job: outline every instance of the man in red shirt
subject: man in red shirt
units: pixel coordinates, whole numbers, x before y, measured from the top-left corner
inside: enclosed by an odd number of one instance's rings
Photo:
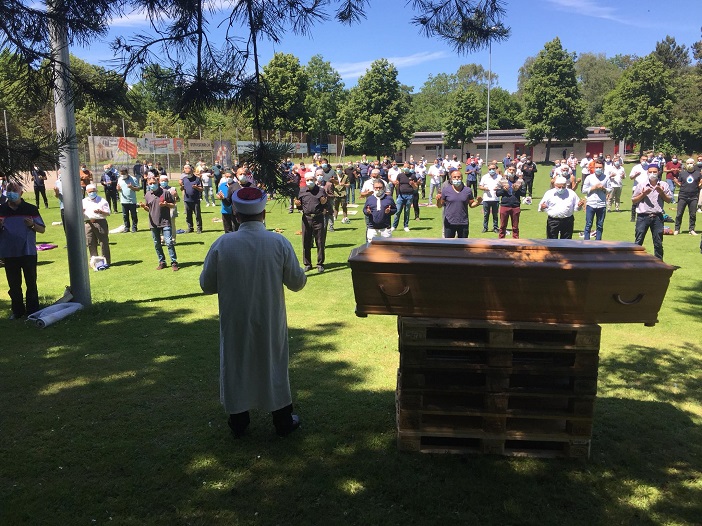
[[[664,170],[666,178],[666,182],[671,191],[673,197],[671,203],[675,203],[674,195],[675,189],[675,179],[677,179],[679,175],[682,165],[679,161],[676,155],[673,155],[672,159],[666,163]]]

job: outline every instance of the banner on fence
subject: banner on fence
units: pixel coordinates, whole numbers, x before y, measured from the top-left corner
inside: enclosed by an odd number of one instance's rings
[[[99,166],[110,163],[119,166],[123,165],[126,166],[132,164],[132,160],[136,159],[138,150],[136,137],[88,136],[88,142],[90,162],[92,166]]]
[[[138,150],[139,155],[160,154],[178,154],[183,152],[183,139],[177,138],[151,138],[145,137],[137,140]]]
[[[212,140],[204,140],[188,139],[188,151],[212,151]]]
[[[232,145],[231,141],[214,141],[214,162],[219,164],[223,167],[232,167]]]

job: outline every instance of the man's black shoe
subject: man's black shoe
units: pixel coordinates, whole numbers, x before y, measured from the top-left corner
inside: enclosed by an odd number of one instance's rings
[[[298,415],[291,415],[291,420],[290,424],[284,427],[280,427],[276,428],[276,435],[283,437],[287,436],[296,430],[300,427],[300,419]]]

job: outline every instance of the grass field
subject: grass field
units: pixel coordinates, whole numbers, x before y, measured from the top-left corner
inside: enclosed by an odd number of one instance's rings
[[[9,319],[9,300],[3,291],[0,299],[0,524],[264,524],[420,524],[560,525],[565,524],[702,524],[702,324],[698,313],[702,305],[699,239],[686,234],[664,237],[665,261],[678,266],[656,325],[603,325],[599,385],[590,461],[410,454],[396,451],[394,390],[398,363],[396,319],[390,316],[355,317],[352,284],[346,260],[351,249],[364,241],[364,224],[360,212],[327,236],[327,273],[311,273],[305,290],[288,294],[293,401],[303,421],[303,429],[283,440],[274,435],[268,414],[253,412],[251,433],[238,442],[230,436],[218,397],[218,317],[216,297],[201,295],[198,280],[205,254],[222,229],[217,208],[203,208],[204,234],[179,235],[177,249],[181,272],[155,271],[157,261],[148,230],[111,236],[113,268],[90,274],[94,306],[43,331]],[[39,241],[60,246],[39,255],[39,298],[47,304],[60,297],[69,280],[62,227],[49,225]],[[268,204],[267,228],[281,228],[301,258],[300,217],[278,203]],[[440,210],[423,206],[421,221],[411,221],[411,232],[396,231],[396,237],[440,237]],[[604,239],[633,241],[626,196],[624,212],[606,217]],[[537,200],[522,212],[521,237],[545,237],[545,215],[536,213]],[[496,238],[495,234],[481,234],[481,209],[472,209],[470,236]],[[60,217],[55,199],[43,216],[48,225]],[[547,180],[543,166],[537,176],[536,195],[541,197]],[[576,230],[584,226],[584,211],[576,217]],[[147,224],[146,212],[140,211],[141,228]],[[234,279],[253,279],[253,270]],[[118,227],[122,218],[113,217],[109,226]]]

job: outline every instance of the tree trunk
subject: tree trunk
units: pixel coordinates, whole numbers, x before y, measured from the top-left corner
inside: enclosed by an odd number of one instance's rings
[[[550,155],[551,143],[552,139],[550,138],[547,139],[546,147],[545,162],[549,162],[550,160]]]

